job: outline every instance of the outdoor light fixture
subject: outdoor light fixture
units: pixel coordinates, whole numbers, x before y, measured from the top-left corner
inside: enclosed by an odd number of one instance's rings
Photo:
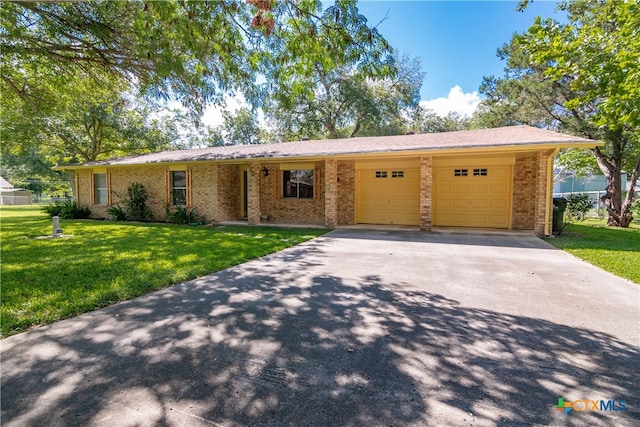
[[[265,167],[267,166],[263,167],[263,170],[262,170],[264,177],[267,177],[269,174],[269,170]]]

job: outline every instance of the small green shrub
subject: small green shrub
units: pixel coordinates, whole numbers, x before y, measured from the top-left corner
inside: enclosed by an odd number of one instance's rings
[[[127,219],[127,214],[125,210],[118,204],[114,205],[116,206],[111,206],[106,209],[108,215],[108,219],[115,221],[126,221]]]
[[[64,219],[83,219],[88,217],[91,213],[89,209],[85,207],[81,209],[78,205],[76,201],[66,200],[62,202],[58,201],[54,203],[43,207],[42,211],[49,215],[50,217],[57,216]]]
[[[167,221],[171,223],[179,224],[192,225],[198,225],[204,223],[204,218],[198,215],[196,208],[190,208],[183,206],[178,205],[173,212],[167,206]]]
[[[574,193],[566,197],[567,201],[567,206],[566,211],[567,219],[571,221],[576,220],[581,221],[585,219],[587,212],[595,207],[595,203],[592,201],[587,193]]]
[[[134,221],[149,221],[153,220],[153,215],[147,204],[148,198],[148,194],[143,184],[139,183],[132,183],[127,189],[127,194],[123,202],[125,204],[127,219]]]

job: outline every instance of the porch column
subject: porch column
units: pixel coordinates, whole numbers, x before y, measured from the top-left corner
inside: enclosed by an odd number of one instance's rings
[[[420,159],[420,209],[420,231],[431,231],[432,227],[432,215],[433,203],[432,198],[433,176],[433,161],[432,156],[422,155]]]
[[[325,226],[329,228],[335,228],[338,224],[338,184],[337,180],[338,176],[337,159],[325,159]]]
[[[536,183],[535,200],[534,231],[537,236],[551,235],[552,231],[551,227],[552,205],[553,166],[554,155],[552,151],[539,151],[536,162]]]
[[[253,163],[248,166],[247,183],[247,216],[249,225],[259,225],[260,223],[261,208],[260,203],[260,163]]]

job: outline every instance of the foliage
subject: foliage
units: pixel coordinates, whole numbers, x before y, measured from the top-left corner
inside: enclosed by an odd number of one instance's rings
[[[547,241],[551,244],[572,254],[577,257],[614,274],[640,284],[640,271],[637,267],[640,263],[640,225],[632,223],[629,228],[616,228],[606,227],[602,220],[587,219],[583,222],[570,224],[570,231]]]
[[[179,98],[198,118],[207,103],[219,101],[226,92],[240,90],[252,101],[258,101],[260,94],[254,83],[256,74],[260,72],[279,86],[285,86],[297,76],[306,76],[319,64],[328,71],[346,62],[370,74],[390,71],[394,64],[388,59],[389,46],[374,28],[369,28],[364,17],[359,14],[355,1],[339,1],[323,10],[322,2],[304,0],[268,1],[189,1],[136,2],[120,0],[107,2],[19,2],[2,4],[1,15],[3,62],[13,66],[1,68],[3,89],[10,90],[25,100],[36,100],[42,89],[63,76],[74,76],[80,71],[90,76],[107,74],[137,84],[144,94],[163,99]],[[33,78],[33,72],[44,72],[46,78],[39,80]],[[293,92],[298,93],[307,89],[294,82]]]
[[[187,227],[156,223],[121,223],[67,220],[63,225],[66,232],[75,237],[67,239],[38,240],[33,238],[50,232],[50,221],[33,206],[2,206],[0,210],[2,225],[1,268],[2,282],[2,297],[0,309],[1,332],[3,336],[14,334],[33,326],[46,324],[144,294],[148,292],[214,272],[297,244],[324,233],[324,230],[282,229],[254,227]]]
[[[260,129],[255,114],[249,108],[241,107],[233,113],[227,111],[223,111],[223,122],[218,131],[219,131],[224,142],[228,144],[256,144],[260,142]]]
[[[444,117],[438,115],[432,110],[419,107],[415,113],[411,130],[416,133],[434,133],[455,131],[468,130],[472,128],[472,119],[466,116],[462,116],[456,112],[450,112]]]
[[[148,192],[142,183],[133,183],[127,188],[127,192],[122,201],[125,207],[127,220],[134,221],[149,221],[153,220],[153,215],[148,205]]]
[[[566,211],[567,218],[571,221],[575,220],[582,221],[585,219],[587,212],[595,207],[595,204],[587,193],[573,193],[566,197],[567,202]]]
[[[166,208],[167,220],[168,222],[176,224],[189,225],[199,225],[204,223],[204,218],[198,215],[196,208],[191,208],[184,206],[176,206],[174,211],[171,211],[169,207]]]
[[[113,205],[106,208],[106,211],[108,215],[107,219],[115,221],[125,221],[129,218],[127,218],[127,213],[124,208],[123,208],[118,204],[114,205]]]
[[[548,127],[584,137],[604,141],[607,145],[589,150],[599,168],[606,176],[608,183],[604,200],[607,208],[609,225],[627,227],[631,221],[630,205],[634,195],[631,191],[623,201],[621,176],[623,169],[628,172],[634,187],[640,168],[640,115],[637,107],[640,96],[640,38],[637,33],[640,23],[640,3],[605,0],[596,2],[579,1],[561,3],[559,8],[567,12],[568,22],[563,24],[551,19],[537,19],[527,32],[515,35],[499,52],[499,56],[507,61],[504,78],[486,77],[480,90],[488,97],[479,108],[476,118],[476,122],[489,126],[527,123],[536,126]],[[593,162],[585,162],[584,153],[563,154],[563,163],[575,167],[593,167]],[[526,0],[521,6],[526,7]]]
[[[43,212],[47,214],[51,217],[58,216],[63,219],[80,219],[87,218],[91,213],[87,207],[81,208],[78,205],[76,201],[68,200],[57,201],[56,202],[45,206],[41,208]]]
[[[408,127],[407,119],[418,106],[420,88],[424,77],[419,60],[406,57],[399,58],[397,52],[394,58],[396,70],[394,74],[373,75],[357,70],[347,57],[340,59],[336,68],[328,69],[319,64],[311,74],[296,78],[293,83],[286,82],[271,94],[265,107],[267,116],[275,125],[280,140],[288,140],[352,137],[360,135],[385,135],[405,133]],[[296,92],[296,85],[307,88]]]

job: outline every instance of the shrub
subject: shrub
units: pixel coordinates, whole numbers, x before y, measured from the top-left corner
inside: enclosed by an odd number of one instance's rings
[[[153,220],[153,215],[147,204],[148,194],[143,184],[139,183],[132,183],[127,189],[127,194],[123,202],[126,208],[126,216],[128,220],[137,221],[149,221]]]
[[[204,218],[198,215],[196,208],[190,208],[182,206],[176,206],[175,211],[172,212],[167,205],[166,213],[167,211],[167,221],[175,224],[196,225],[202,224],[204,222]]]
[[[595,207],[595,203],[591,199],[587,193],[573,193],[566,197],[567,201],[566,215],[569,220],[577,220],[581,221],[585,219],[587,212],[591,209]]]
[[[115,221],[126,221],[127,219],[127,215],[124,209],[118,204],[114,205],[116,206],[111,206],[106,209],[107,212],[109,216],[108,219]]]
[[[58,201],[54,203],[43,207],[42,211],[48,214],[50,217],[57,216],[64,219],[80,219],[87,218],[91,213],[88,208],[80,208],[75,201],[66,200],[62,202]]]

